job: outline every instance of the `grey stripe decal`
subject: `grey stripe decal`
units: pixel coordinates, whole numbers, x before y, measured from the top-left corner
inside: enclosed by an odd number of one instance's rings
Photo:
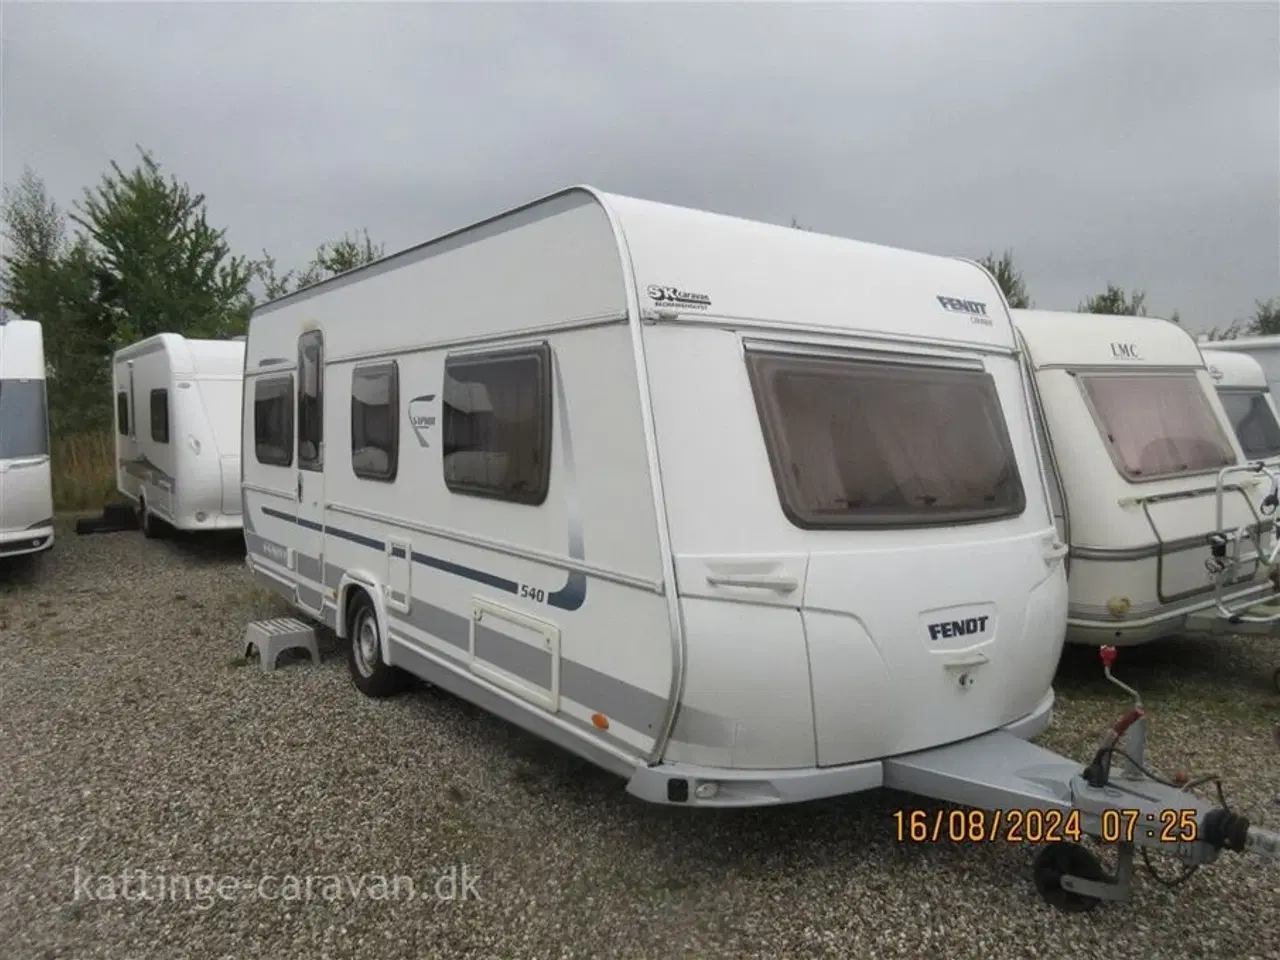
[[[295,568],[300,578],[320,584],[322,575],[320,561],[303,553],[295,551]]]
[[[560,694],[568,699],[601,712],[635,731],[652,736],[666,709],[665,698],[563,656],[560,660]],[[551,655],[502,632],[480,625],[476,635],[477,655],[502,670],[545,689],[551,684]],[[470,649],[470,620],[461,615],[414,597],[408,615],[387,609],[388,625],[397,635],[406,636],[396,626],[407,626],[465,653]],[[683,704],[672,737],[679,742],[721,748],[731,747],[735,740],[736,728],[732,720]],[[335,565],[325,564],[326,582],[336,586],[345,572]],[[258,542],[278,546],[255,535],[252,541],[245,537],[250,550],[270,560],[272,555],[256,548]],[[295,552],[298,566],[319,570],[318,560]],[[316,598],[314,606],[320,607],[319,593],[300,586],[298,590]],[[336,613],[327,606],[324,611],[326,623],[336,622]],[[423,642],[407,636],[406,642],[420,648]],[[582,728],[596,735],[603,733],[590,725]]]
[[[140,480],[151,484],[169,492],[173,492],[176,485],[172,477],[144,457],[140,457],[135,460],[120,460],[119,465],[130,475]]]

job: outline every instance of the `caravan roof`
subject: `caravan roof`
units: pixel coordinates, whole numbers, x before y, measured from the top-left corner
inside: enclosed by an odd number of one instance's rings
[[[1015,323],[1025,340],[1030,357],[1037,370],[1046,367],[1084,367],[1145,365],[1154,367],[1204,369],[1205,363],[1197,343],[1188,332],[1176,324],[1162,318],[1019,309],[1012,311]]]
[[[1211,375],[1218,387],[1256,388],[1262,390],[1268,389],[1268,384],[1261,364],[1251,356],[1245,353],[1223,350],[1202,348],[1201,352]]]
[[[579,292],[607,314],[626,312],[617,249],[626,251],[624,270],[631,273],[645,313],[711,314],[745,328],[765,324],[813,333],[860,334],[1013,352],[1013,335],[992,280],[972,263],[952,257],[925,254],[599,191],[579,185],[339,275],[257,307],[250,324],[262,323],[264,316],[328,293],[326,309],[339,313],[366,294],[350,291],[351,285],[379,277],[380,297],[410,296],[412,282],[400,269],[439,255],[455,255],[467,247],[531,225],[572,214],[579,225],[567,243],[552,231],[540,259],[524,258],[503,281],[524,288],[532,301],[564,287],[564,270],[572,269]],[[495,299],[490,275],[473,271],[474,261],[464,257],[455,289],[435,294],[446,317],[455,298],[461,306]],[[400,334],[393,326],[372,325],[360,330],[362,352],[395,348]],[[263,337],[251,337],[247,370],[255,370],[262,359]],[[494,331],[469,330],[474,337]]]
[[[114,354],[114,362],[125,361],[162,350],[168,357],[173,376],[240,376],[244,372],[245,340],[194,339],[173,333],[161,333],[121,348]]]

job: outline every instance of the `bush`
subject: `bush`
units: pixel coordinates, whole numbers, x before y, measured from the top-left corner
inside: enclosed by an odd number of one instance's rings
[[[54,507],[57,511],[101,509],[104,504],[117,496],[116,487],[114,437],[110,431],[55,436],[51,440],[51,466]]]

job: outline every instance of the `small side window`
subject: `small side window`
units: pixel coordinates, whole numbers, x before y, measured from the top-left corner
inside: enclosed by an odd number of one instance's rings
[[[534,347],[446,358],[443,395],[443,466],[445,483],[449,491],[537,506],[547,498],[550,475],[552,388],[549,346],[544,343]]]
[[[263,465],[291,466],[293,461],[294,403],[293,377],[290,375],[259,379],[254,383],[254,438],[256,459]]]
[[[117,424],[118,434],[122,436],[129,436],[129,428],[128,397],[127,391],[118,391],[116,397],[116,404]]]
[[[392,361],[355,367],[352,374],[351,425],[352,468],[356,477],[387,482],[395,481],[398,467],[399,416],[398,407],[398,363]]]
[[[162,388],[150,390],[150,417],[151,437],[154,442],[165,444],[169,443],[169,416],[168,393],[167,389]]]
[[[298,421],[297,442],[298,464],[301,469],[318,472],[323,467],[323,334],[319,331],[309,331],[299,336],[297,411]]]

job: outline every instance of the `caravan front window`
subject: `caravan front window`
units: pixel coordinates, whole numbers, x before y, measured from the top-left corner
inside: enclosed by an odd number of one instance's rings
[[[1265,390],[1254,391],[1230,389],[1221,389],[1219,394],[1244,453],[1251,460],[1264,460],[1280,455],[1280,428]]]
[[[781,503],[790,520],[803,528],[943,525],[1015,516],[1025,509],[1025,495],[993,378],[983,370],[794,356],[749,351],[748,366]]]
[[[1201,383],[1194,373],[1101,374],[1078,375],[1116,466],[1125,477],[1134,482],[1215,470],[1237,461],[1235,453]]]
[[[49,450],[45,381],[41,379],[0,379],[0,459],[14,459],[49,455]]]

